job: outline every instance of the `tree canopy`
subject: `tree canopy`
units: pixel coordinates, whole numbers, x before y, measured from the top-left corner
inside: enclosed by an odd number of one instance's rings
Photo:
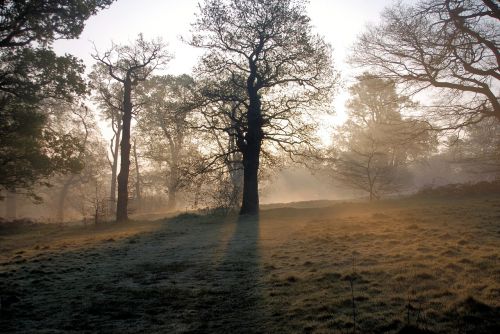
[[[305,13],[305,1],[289,0],[251,0],[247,1],[231,0],[207,0],[203,4],[193,26],[194,32],[190,44],[207,50],[197,69],[197,74],[202,78],[219,81],[207,89],[208,95],[213,102],[228,101],[233,107],[223,109],[213,108],[207,109],[212,119],[213,113],[224,113],[229,122],[216,127],[235,137],[236,148],[242,155],[244,174],[243,196],[241,213],[258,213],[258,172],[263,142],[273,142],[277,148],[291,150],[291,147],[308,144],[311,122],[307,122],[308,112],[312,114],[327,103],[337,78],[332,66],[330,46],[319,36],[313,33],[309,18]]]
[[[54,40],[59,39],[68,39],[77,38],[81,33],[84,27],[86,21],[90,16],[95,15],[98,11],[106,8],[116,0],[5,0],[0,5],[0,16],[2,19],[0,22],[0,48],[9,47],[27,46],[34,42],[40,43],[44,45],[49,44]]]
[[[0,135],[1,139],[0,164],[2,170],[0,178],[0,188],[10,190],[20,187],[32,192],[34,185],[55,172],[63,173],[75,170],[79,164],[75,164],[73,151],[78,149],[70,135],[57,133],[48,128],[48,116],[45,101],[56,99],[70,101],[86,93],[86,86],[82,76],[84,69],[82,62],[71,55],[57,56],[51,48],[51,43],[56,39],[78,37],[83,29],[85,20],[98,11],[110,5],[114,0],[61,1],[47,0],[25,0],[21,1],[3,1],[0,6],[0,61],[2,65],[0,72]]]
[[[175,209],[178,192],[192,183],[192,176],[189,170],[192,166],[193,151],[192,132],[190,128],[189,119],[197,106],[194,102],[195,84],[193,78],[188,75],[170,76],[153,76],[145,82],[143,89],[144,93],[140,98],[145,108],[139,117],[138,129],[142,137],[147,139],[146,144],[145,156],[156,163],[163,176],[164,191],[168,193],[167,209]]]
[[[500,121],[500,107],[498,86],[500,78],[500,54],[499,50],[500,24],[500,10],[497,2],[489,0],[423,0],[411,5],[399,3],[385,10],[380,24],[370,27],[360,37],[354,48],[352,62],[371,69],[381,76],[405,84],[408,89],[415,92],[431,87],[440,90],[441,102],[427,109],[429,116],[438,116],[447,123],[440,128],[457,128],[478,122],[487,117],[493,117]]]

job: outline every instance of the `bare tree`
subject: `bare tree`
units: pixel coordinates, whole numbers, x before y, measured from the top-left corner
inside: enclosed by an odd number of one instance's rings
[[[320,37],[312,33],[309,19],[305,13],[305,1],[293,0],[205,0],[194,24],[194,33],[190,44],[207,50],[198,68],[198,75],[205,79],[214,79],[212,99],[231,101],[239,107],[220,111],[215,108],[206,109],[211,113],[230,112],[233,134],[236,138],[237,150],[242,154],[243,168],[243,195],[240,214],[257,214],[259,210],[258,176],[263,142],[272,142],[277,148],[291,151],[294,146],[307,145],[311,123],[306,122],[308,112],[317,112],[329,99],[331,89],[336,81],[331,61],[331,51],[329,45]],[[215,125],[218,131],[229,132],[226,124]]]
[[[370,27],[359,39],[354,48],[352,62],[363,67],[368,67],[382,77],[390,78],[404,84],[413,92],[432,87],[439,90],[443,102],[429,107],[428,115],[438,117],[447,121],[447,125],[441,125],[439,129],[455,129],[478,122],[487,117],[493,117],[500,121],[499,83],[500,77],[500,9],[497,1],[485,0],[422,0],[414,5],[397,4],[385,10],[380,25]]]
[[[164,172],[166,189],[168,193],[168,199],[167,210],[175,210],[177,197],[179,191],[189,185],[192,175],[187,169],[191,168],[185,163],[189,160],[188,155],[192,153],[190,149],[192,133],[188,121],[196,106],[193,100],[195,85],[194,79],[187,75],[169,76],[153,76],[145,83],[144,90],[145,94],[142,100],[144,104],[144,111],[139,119],[139,129],[143,137],[148,138],[145,153],[146,157],[165,166]]]
[[[108,70],[107,66],[101,63],[96,63],[90,76],[93,92],[95,93],[94,100],[98,104],[100,113],[102,114],[103,119],[110,122],[111,128],[113,134],[110,140],[109,147],[109,152],[111,156],[107,155],[109,165],[111,169],[110,192],[110,199],[112,203],[116,203],[116,192],[118,168],[120,143],[122,129],[123,97],[123,86],[118,82],[114,82],[114,79],[108,75]]]
[[[209,200],[217,205],[225,202],[224,206],[228,208],[238,207],[241,203],[243,184],[243,156],[237,144],[246,113],[244,102],[245,98],[245,91],[239,87],[233,86],[230,81],[209,79],[199,83],[196,98],[199,104],[196,115],[191,122],[191,127],[195,128],[205,144],[203,161],[201,165],[201,173],[210,173],[214,184],[220,184],[225,194],[218,195],[216,200]]]
[[[111,48],[102,54],[96,51],[93,56],[95,60],[105,65],[108,70],[109,76],[118,82],[123,85],[123,105],[122,128],[122,135],[120,147],[120,171],[118,177],[118,194],[116,216],[117,222],[122,222],[128,220],[128,182],[130,169],[131,131],[131,124],[134,107],[132,97],[134,88],[140,83],[146,80],[149,75],[156,69],[164,65],[171,59],[170,55],[166,53],[164,43],[160,40],[146,41],[141,33],[133,44],[123,46],[113,44]]]
[[[334,179],[340,181],[350,187],[367,192],[370,200],[379,199],[382,194],[389,193],[398,190],[408,182],[408,174],[406,168],[406,161],[398,159],[390,159],[394,156],[386,151],[389,147],[388,143],[381,140],[380,134],[373,130],[373,125],[370,130],[366,129],[362,131],[358,128],[342,129],[349,132],[343,134],[344,149],[339,151],[335,158],[332,171]]]

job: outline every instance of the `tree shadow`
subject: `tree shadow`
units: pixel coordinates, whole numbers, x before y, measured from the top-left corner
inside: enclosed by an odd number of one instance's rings
[[[0,294],[17,296],[18,300],[0,311],[0,325],[9,332],[30,332],[33,328],[69,331],[120,333],[132,332],[203,333],[265,333],[262,312],[263,308],[259,246],[259,219],[255,217],[243,217],[233,216],[226,219],[218,215],[181,216],[156,223],[153,229],[119,239],[114,236],[88,246],[60,249],[20,264],[12,264],[0,269],[0,277],[4,274],[5,282],[0,281]],[[57,314],[47,318],[45,314]]]
[[[261,265],[259,249],[259,226],[260,220],[258,216],[234,216],[228,218],[227,224],[235,224],[232,236],[228,239],[220,259],[216,263],[209,276],[210,284],[213,288],[210,293],[213,295],[203,300],[204,311],[200,313],[200,326],[190,333],[264,333],[263,314],[263,305],[261,281]]]

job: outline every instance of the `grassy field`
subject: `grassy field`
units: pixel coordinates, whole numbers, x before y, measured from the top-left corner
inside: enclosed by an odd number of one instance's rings
[[[373,204],[364,202],[327,205],[323,202],[317,209],[313,203],[268,208],[256,219],[223,218],[216,215],[201,216],[190,214],[157,221],[82,227],[30,226],[0,229],[0,329],[5,333],[316,333],[500,333],[500,197],[489,196],[451,199],[405,199],[381,201]]]

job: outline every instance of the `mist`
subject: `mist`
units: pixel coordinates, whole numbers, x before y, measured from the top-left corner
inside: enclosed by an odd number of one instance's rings
[[[0,323],[1,333],[353,333],[427,334],[448,333],[500,333],[500,53],[499,49],[500,9],[496,1],[478,0],[345,1],[315,0],[209,0],[191,1],[153,0],[140,2],[129,0],[7,0],[0,3]]]

